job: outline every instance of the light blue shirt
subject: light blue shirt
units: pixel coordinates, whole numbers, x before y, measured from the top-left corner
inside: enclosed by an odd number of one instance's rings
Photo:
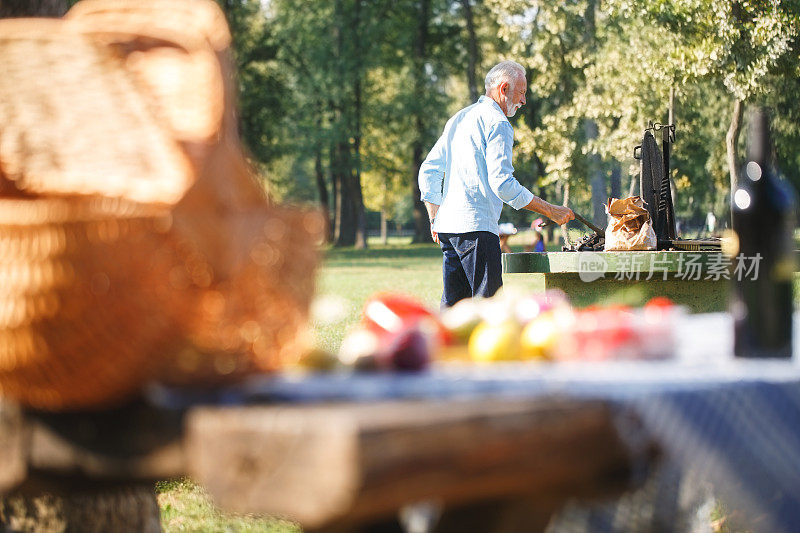
[[[498,104],[490,98],[481,95],[477,103],[463,109],[448,120],[442,135],[435,144],[420,168],[418,179],[422,200],[440,206],[436,215],[433,230],[439,233],[462,233],[474,231],[486,231],[499,234],[498,224],[503,202],[518,210],[529,204],[535,195],[519,183],[513,175],[512,150],[514,133],[512,126]]]

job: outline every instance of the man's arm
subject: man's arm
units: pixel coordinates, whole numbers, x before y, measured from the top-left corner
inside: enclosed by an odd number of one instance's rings
[[[513,130],[509,122],[505,121],[494,125],[487,134],[486,153],[487,176],[489,185],[492,190],[501,200],[517,210],[521,209],[530,203],[534,195],[525,187],[519,183],[513,174],[514,170],[512,162]]]
[[[444,133],[437,141],[421,165],[418,176],[418,182],[422,201],[436,205],[441,205],[442,201],[442,190],[446,161],[446,142]]]
[[[418,181],[421,195],[421,199],[425,205],[430,223],[430,228],[432,240],[438,244],[440,242],[437,233],[432,229],[436,214],[443,200],[442,191],[446,161],[446,148],[445,133],[437,141],[420,167]]]
[[[523,208],[525,209],[539,213],[546,216],[560,225],[566,224],[569,221],[574,219],[574,214],[570,208],[551,204],[535,196],[534,196],[530,203],[529,203]]]
[[[519,183],[513,175],[512,156],[513,130],[508,122],[501,122],[495,126],[489,134],[487,141],[487,163],[488,177],[490,185],[499,198],[515,209],[527,209],[544,215],[561,225],[575,218],[572,210],[566,207],[551,204],[535,196],[526,188]]]

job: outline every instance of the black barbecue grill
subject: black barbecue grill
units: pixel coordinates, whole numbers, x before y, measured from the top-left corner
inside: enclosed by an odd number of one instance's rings
[[[671,145],[675,143],[675,125],[655,123],[651,121],[645,130],[642,144],[634,148],[633,157],[640,161],[640,194],[650,215],[657,240],[657,250],[699,251],[719,251],[721,247],[721,239],[677,239],[676,228],[670,180],[669,178]],[[603,251],[605,238],[604,231],[594,225],[576,212],[575,218],[595,232],[585,235],[580,241],[574,244],[570,242],[562,247],[562,251]],[[661,132],[662,146],[660,150],[654,133]],[[555,224],[552,220],[541,226]]]
[[[640,161],[640,193],[650,214],[657,240],[657,250],[666,250],[670,249],[691,251],[706,250],[718,250],[722,247],[719,239],[694,240],[677,239],[671,187],[669,176],[671,146],[675,141],[675,125],[650,122],[644,133],[642,144],[634,148],[634,158]],[[659,150],[655,135],[661,131],[661,150]]]
[[[640,159],[640,187],[641,195],[650,214],[656,236],[659,241],[676,240],[676,232],[669,174],[670,170],[670,148],[675,138],[675,126],[650,122],[644,133],[642,144],[634,149],[634,158]],[[662,132],[662,151],[659,150],[654,133]],[[640,156],[636,156],[637,148]]]

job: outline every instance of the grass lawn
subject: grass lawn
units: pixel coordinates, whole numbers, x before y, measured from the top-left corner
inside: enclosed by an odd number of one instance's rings
[[[336,353],[345,332],[359,320],[364,301],[373,293],[381,291],[400,292],[414,297],[432,309],[438,309],[442,291],[442,252],[436,244],[410,244],[410,238],[390,239],[388,245],[382,245],[376,240],[370,240],[368,250],[338,249],[332,248],[326,249],[324,263],[317,280],[317,295],[334,299],[343,305],[345,311],[339,320],[328,323],[318,321],[314,323],[317,347]],[[509,242],[513,251],[520,252],[531,237],[524,233],[511,238]],[[548,246],[551,251],[560,250],[560,246]],[[506,286],[517,288],[513,281]],[[520,285],[519,290],[529,290]]]
[[[215,509],[208,494],[199,486],[188,480],[160,481],[156,486],[157,498],[160,510],[161,525],[164,532],[192,532],[215,533],[243,532],[264,533],[298,533],[302,531],[300,527],[288,521],[264,517],[222,515]]]
[[[325,251],[325,258],[317,280],[317,296],[340,309],[335,320],[317,321],[313,324],[317,347],[336,353],[346,331],[358,322],[365,298],[378,291],[401,292],[415,297],[433,309],[438,308],[441,292],[441,251],[433,244],[410,245],[408,239],[395,239],[387,245],[381,245],[376,241],[370,241],[370,248],[366,250],[340,249],[330,248]],[[158,483],[157,490],[163,528],[166,533],[183,531],[230,532],[298,533],[302,530],[295,524],[277,519],[221,515],[214,507],[204,490],[187,480]],[[513,251],[521,251],[527,237],[523,234],[510,242]],[[800,277],[795,275],[795,302],[800,295]],[[550,245],[551,250],[559,249]]]
[[[336,353],[347,329],[359,320],[364,301],[375,292],[384,291],[401,292],[415,297],[433,309],[437,309],[441,295],[441,251],[433,244],[406,244],[390,244],[386,246],[370,242],[369,250],[337,249],[333,248],[326,250],[323,267],[319,273],[317,283],[317,295],[338,303],[344,312],[333,321],[315,321],[314,326],[317,347]]]

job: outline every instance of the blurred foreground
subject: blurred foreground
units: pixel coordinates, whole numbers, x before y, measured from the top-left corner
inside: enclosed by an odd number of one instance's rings
[[[0,274],[9,281],[0,288],[0,394],[28,406],[51,410],[112,406],[136,396],[148,381],[201,385],[229,381],[251,373],[276,370],[308,349],[306,320],[323,221],[318,215],[275,206],[264,194],[248,164],[237,133],[235,78],[228,27],[218,6],[209,0],[124,2],[86,0],[77,4],[63,19],[9,19],[0,21],[0,182]]]

